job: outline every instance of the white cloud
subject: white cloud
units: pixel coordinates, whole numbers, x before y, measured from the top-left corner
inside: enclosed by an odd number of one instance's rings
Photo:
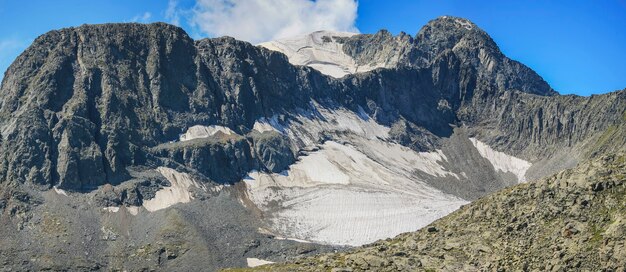
[[[304,34],[319,30],[359,32],[355,25],[358,4],[356,0],[218,0],[197,0],[194,8],[188,14],[189,23],[201,32],[210,36],[230,36],[251,42],[256,43]],[[175,2],[171,14],[171,22],[179,22],[176,16],[184,13],[176,13]],[[171,5],[176,0],[169,0]]]
[[[180,19],[181,13],[179,8],[178,7],[178,0],[169,0],[167,9],[165,13],[165,18],[172,24],[178,26],[180,26]]]
[[[136,22],[145,23],[149,22],[149,21],[152,16],[150,12],[145,12],[145,13],[138,15],[137,15],[130,19],[130,22]]]

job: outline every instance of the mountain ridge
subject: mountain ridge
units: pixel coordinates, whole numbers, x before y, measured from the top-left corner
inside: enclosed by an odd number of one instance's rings
[[[389,68],[396,67],[405,67],[422,68],[434,65],[432,61],[446,56],[451,50],[465,59],[472,59],[469,64],[483,73],[494,73],[498,66],[504,66],[504,73],[510,73],[515,72],[531,78],[522,82],[538,82],[532,86],[515,85],[505,87],[504,82],[496,82],[499,90],[518,88],[526,92],[549,95],[557,94],[542,78],[529,68],[518,62],[507,58],[488,34],[467,19],[449,16],[442,16],[430,21],[413,37],[402,32],[398,36],[394,36],[386,30],[381,30],[374,34],[339,35],[334,38],[332,32],[326,33],[329,40],[322,43],[337,43],[342,45],[341,50],[350,57],[352,57],[357,67],[364,67],[366,71],[379,67]],[[286,39],[281,42],[283,46],[277,47],[270,42],[259,44],[277,51],[285,53],[284,46],[296,40]],[[297,61],[293,63],[303,65],[303,61]],[[341,73],[334,77],[341,77],[347,73]],[[477,52],[473,52],[474,49],[481,49]],[[309,45],[300,49],[311,47]],[[355,73],[353,71],[346,74]],[[295,53],[291,52],[288,56]]]
[[[0,251],[15,257],[6,259],[14,269],[63,269],[86,263],[97,263],[101,269],[167,269],[202,265],[211,270],[229,266],[244,266],[246,257],[282,261],[298,255],[335,250],[338,245],[356,245],[414,230],[466,203],[503,188],[572,167],[580,161],[625,148],[626,90],[593,97],[559,96],[533,71],[504,57],[486,33],[458,18],[439,18],[421,30],[416,37],[375,34],[341,38],[344,53],[363,63],[393,59],[397,43],[406,47],[397,66],[332,78],[310,67],[290,64],[286,55],[228,37],[193,41],[182,29],[161,23],[89,25],[50,32],[38,38],[10,67],[0,87],[0,218],[7,226]],[[67,262],[65,248],[78,248],[86,240],[95,251]],[[50,249],[33,249],[30,236],[50,244]],[[363,227],[355,232],[344,226],[359,216]],[[114,253],[121,249],[136,253],[130,263]],[[388,217],[362,207],[373,204],[386,209]],[[53,235],[56,223],[65,227],[62,238]],[[150,237],[136,228],[143,225],[149,226]],[[359,206],[340,205],[345,198]],[[315,217],[328,213],[329,206],[336,216]],[[383,225],[389,221],[399,222],[393,228]],[[211,258],[198,259],[198,251]]]

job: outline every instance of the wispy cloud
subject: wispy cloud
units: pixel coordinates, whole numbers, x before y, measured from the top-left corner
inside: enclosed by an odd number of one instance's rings
[[[177,26],[180,26],[181,9],[178,8],[178,0],[169,0],[167,9],[165,13],[165,17],[169,22],[170,23]]]
[[[152,14],[149,12],[145,12],[145,13],[137,15],[130,19],[130,22],[134,22],[145,23],[149,22],[150,18],[151,20]]]
[[[210,36],[229,36],[255,43],[304,34],[319,30],[326,30],[359,32],[355,25],[358,4],[356,0],[216,0],[197,0],[194,7],[188,11],[177,8],[177,0],[170,0],[166,16],[173,24],[179,24],[181,18],[185,18],[190,25],[203,34]]]

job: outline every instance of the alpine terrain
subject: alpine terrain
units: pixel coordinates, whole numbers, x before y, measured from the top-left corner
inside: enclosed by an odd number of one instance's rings
[[[250,270],[261,271],[479,271],[622,271],[626,268],[626,247],[624,239],[626,230],[626,154],[603,156],[541,180],[518,185],[490,195],[463,207],[451,214],[416,232],[402,234],[392,239],[381,240],[350,252],[312,257],[274,266],[261,266]]]
[[[532,269],[623,269],[623,213],[624,155],[626,143],[626,90],[587,97],[557,94],[538,74],[522,64],[506,57],[487,33],[466,19],[444,16],[428,22],[415,36],[404,33],[395,36],[384,30],[371,34],[319,31],[308,35],[254,45],[228,37],[193,40],[181,28],[163,23],[87,25],[51,31],[37,38],[6,71],[0,90],[0,238],[0,265],[9,270],[114,270],[211,271],[229,267],[252,267],[273,262],[288,262],[282,265],[258,267],[273,270],[462,270],[507,268]]]

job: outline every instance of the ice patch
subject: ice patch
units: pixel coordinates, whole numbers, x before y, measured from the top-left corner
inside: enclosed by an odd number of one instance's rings
[[[118,212],[120,208],[118,207],[106,207],[102,209],[108,212],[116,213]]]
[[[440,163],[448,160],[441,150],[436,150],[432,152],[416,152],[409,148],[399,144],[382,141],[369,141],[366,148],[361,149],[367,156],[384,165],[390,165],[406,173],[412,173],[415,169],[432,176],[441,177],[451,176],[459,179],[457,174],[447,171]]]
[[[202,138],[207,138],[213,136],[219,132],[220,132],[226,135],[232,135],[237,134],[229,128],[222,126],[217,125],[205,126],[197,125],[191,127],[187,129],[186,133],[180,135],[179,138],[180,141],[188,141],[193,139]]]
[[[217,186],[210,187],[209,190],[215,193],[219,193],[225,186],[226,185],[215,185]],[[228,186],[227,184],[226,186]],[[207,191],[206,189],[205,191]]]
[[[202,188],[203,187],[187,173],[180,173],[173,169],[164,167],[158,167],[157,171],[165,177],[171,184],[172,186],[163,188],[157,191],[154,198],[144,201],[142,206],[151,212],[166,208],[178,203],[187,203],[193,199],[193,195],[188,191],[192,187]]]
[[[514,174],[517,178],[519,182],[526,182],[525,174],[527,170],[531,167],[531,163],[527,161],[508,155],[502,152],[496,151],[486,144],[480,141],[475,138],[470,138],[470,140],[479,152],[481,156],[487,159],[494,167],[497,170]]]
[[[433,177],[460,178],[443,167],[446,156],[439,150],[431,152],[418,152],[389,140],[389,127],[378,124],[362,107],[352,110],[340,107],[322,106],[312,100],[309,108],[298,110],[288,118],[270,117],[257,120],[266,130],[268,125],[289,138],[294,148],[301,151],[298,160],[285,171],[271,174],[252,171],[243,179],[248,191],[247,197],[268,216],[271,229],[283,237],[294,237],[289,239],[344,245],[359,245],[394,236],[402,232],[413,231],[456,209],[467,201],[442,192],[420,180],[424,173]]]
[[[255,267],[264,265],[269,264],[273,264],[274,262],[269,261],[256,258],[247,258],[247,263],[248,267]]]
[[[124,209],[130,213],[131,215],[136,216],[139,212],[139,208],[141,207],[135,206],[127,206],[117,207],[112,206],[108,207],[104,207],[103,210],[107,212],[113,213],[117,213],[118,212],[122,209]]]
[[[323,31],[318,31],[307,35],[258,44],[270,50],[281,52],[286,55],[291,63],[295,65],[305,65],[317,70],[324,74],[337,78],[340,78],[348,74],[370,71],[380,67],[387,67],[391,66],[384,63],[373,63],[366,65],[358,65],[354,59],[343,51],[343,44],[339,43],[334,37],[349,37],[357,34],[355,33]]]
[[[68,196],[67,192],[64,190],[60,189],[55,186],[53,186],[54,191],[59,195]]]
[[[302,243],[311,243],[310,241],[302,240],[303,239],[292,238],[288,238],[277,236],[275,236],[274,239],[279,240],[287,240],[294,241]]]
[[[467,202],[460,200],[456,200],[443,196],[439,198],[434,196],[421,198],[395,191],[355,190],[351,188],[321,188],[298,195],[283,204],[290,209],[281,210],[277,215],[273,225],[281,232],[292,233],[310,240],[325,243],[357,246],[373,242],[377,240],[392,237],[404,232],[415,231],[448,214]],[[297,189],[293,192],[302,191]]]
[[[268,132],[274,131],[279,132],[277,129],[272,126],[269,122],[264,119],[266,118],[261,118],[255,122],[253,126],[253,130],[254,130],[261,133],[270,131]]]
[[[299,181],[311,181],[311,185],[324,183],[327,184],[349,184],[349,176],[343,173],[339,166],[331,162],[331,158],[327,158],[328,154],[321,152],[317,152],[307,156],[303,157],[301,161],[293,166],[289,171],[288,175],[293,178],[290,182],[295,182],[291,184],[295,184]],[[308,184],[303,183],[299,185],[305,186]]]
[[[455,175],[447,171],[437,162],[446,159],[440,151],[419,153],[397,144],[388,143],[378,139],[354,138],[351,145],[328,141],[321,145],[320,149],[302,157],[283,174],[271,174],[252,171],[244,181],[248,189],[248,197],[262,210],[271,214],[273,229],[286,236],[307,241],[344,245],[359,245],[394,236],[402,232],[413,231],[451,212],[468,201],[446,194],[422,182],[415,174],[416,170],[437,176]]]
[[[363,109],[359,107],[358,113],[345,108],[330,108],[322,106],[311,100],[310,109],[299,109],[293,119],[281,122],[276,116],[269,118],[261,118],[256,122],[265,124],[270,126],[275,130],[289,137],[296,150],[308,149],[316,146],[319,141],[329,133],[338,134],[353,134],[368,139],[388,139],[390,128],[379,124],[372,118],[367,115]]]

